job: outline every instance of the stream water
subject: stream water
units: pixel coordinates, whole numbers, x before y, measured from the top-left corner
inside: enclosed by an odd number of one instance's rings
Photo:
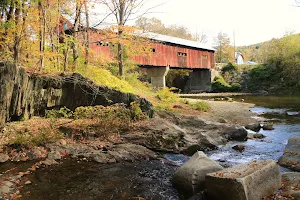
[[[144,161],[133,163],[122,163],[107,165],[102,165],[92,162],[77,162],[73,160],[65,160],[62,165],[40,169],[28,177],[32,184],[25,187],[21,190],[22,199],[93,199],[105,200],[112,199],[139,199],[137,197],[142,197],[146,199],[161,200],[177,200],[182,199],[170,183],[172,176],[178,167],[188,160],[188,157],[181,155],[167,154],[164,159],[152,161]],[[274,123],[274,130],[268,131],[261,130],[260,133],[264,134],[266,138],[258,140],[250,140],[241,143],[246,146],[246,150],[241,153],[232,149],[232,145],[241,144],[237,142],[225,145],[214,151],[208,152],[208,156],[225,166],[230,166],[241,163],[245,163],[253,160],[272,159],[277,161],[282,154],[288,139],[293,136],[300,135],[300,97],[239,97],[238,101],[243,98],[245,102],[255,103],[257,106],[251,109],[252,111],[260,114]],[[281,171],[288,171],[287,169],[281,168]]]

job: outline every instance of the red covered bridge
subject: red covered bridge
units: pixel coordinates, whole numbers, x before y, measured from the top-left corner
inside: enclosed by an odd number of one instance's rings
[[[152,56],[136,56],[128,59],[135,61],[140,67],[147,69],[145,70],[151,78],[152,86],[159,87],[165,87],[165,77],[170,69],[188,69],[193,70],[191,71],[188,83],[188,90],[193,92],[202,91],[209,91],[211,88],[211,69],[215,67],[215,51],[213,48],[207,47],[197,42],[153,33],[143,33],[138,36],[148,38],[152,41]],[[91,47],[97,54],[109,57],[114,56],[108,43],[105,42],[105,37],[98,33],[98,34],[94,32],[90,34],[94,41]]]
[[[140,33],[139,37],[149,38],[153,45],[152,48],[152,56],[136,56],[128,59],[135,61],[140,67],[145,68],[147,73],[151,78],[152,85],[156,87],[165,87],[165,78],[170,68],[175,69],[188,69],[192,70],[187,84],[190,91],[209,91],[211,88],[211,69],[215,67],[215,51],[213,48],[205,46],[197,42],[153,33]],[[105,41],[106,37],[99,30],[91,30],[89,31],[91,43],[90,47],[97,55],[101,55],[103,57],[112,58],[115,56],[109,43]],[[64,31],[72,29],[72,24],[68,21],[64,23]]]

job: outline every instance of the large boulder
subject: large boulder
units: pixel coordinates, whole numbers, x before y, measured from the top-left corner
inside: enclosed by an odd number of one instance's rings
[[[239,126],[232,126],[234,127],[229,127],[225,132],[225,133],[227,136],[229,140],[239,141],[243,141],[247,140],[247,136],[248,134],[247,130],[243,127]]]
[[[192,196],[194,194],[200,191],[201,190],[205,189],[205,176],[209,173],[215,172],[220,170],[224,168],[211,159],[207,157],[204,153],[199,151],[200,152],[195,153],[184,165],[177,170],[173,178],[172,182],[174,187],[181,193]]]
[[[259,123],[252,123],[245,126],[245,128],[249,130],[251,130],[255,132],[259,132],[261,128],[261,124]]]
[[[206,185],[208,194],[210,198],[218,200],[220,199],[225,200],[257,200],[262,199],[266,196],[275,193],[273,192],[281,187],[281,180],[280,171],[275,161],[269,160],[263,161],[254,161],[247,164],[238,165],[231,168],[229,168],[213,173],[208,174],[206,177]]]
[[[280,158],[278,162],[280,166],[286,167],[295,171],[300,171],[300,136],[297,136],[290,138],[282,156]]]
[[[52,76],[32,74],[27,73],[23,68],[16,67],[15,65],[4,63],[0,63],[0,125],[8,121],[12,121],[22,119],[27,119],[34,115],[43,115],[46,109],[65,106],[72,110],[80,106],[88,106],[101,105],[106,106],[118,103],[123,103],[128,106],[129,106],[131,102],[139,102],[141,109],[151,117],[153,114],[153,107],[151,103],[145,99],[129,93],[125,93],[103,86],[96,85],[91,81],[76,73],[69,75]]]

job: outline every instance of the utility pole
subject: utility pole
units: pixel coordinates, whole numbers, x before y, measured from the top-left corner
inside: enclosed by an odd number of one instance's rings
[[[235,37],[235,32],[233,29],[233,36],[234,50],[234,59],[236,63],[236,50]]]

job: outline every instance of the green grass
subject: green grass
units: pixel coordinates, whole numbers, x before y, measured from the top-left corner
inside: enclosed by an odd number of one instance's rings
[[[208,103],[204,101],[199,101],[195,102],[190,102],[188,103],[190,107],[196,110],[207,112],[211,110],[211,109]]]

